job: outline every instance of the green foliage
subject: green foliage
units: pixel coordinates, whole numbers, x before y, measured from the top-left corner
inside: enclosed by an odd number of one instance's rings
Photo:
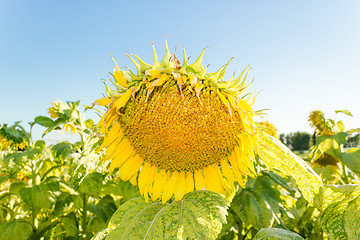
[[[359,128],[344,133],[345,126],[341,120],[325,119],[333,131],[328,135],[319,135],[308,156],[303,155],[304,160],[292,152],[278,140],[264,133],[258,133],[262,143],[257,153],[256,176],[248,179],[244,188],[236,185],[236,192],[226,198],[215,193],[207,191],[196,191],[186,194],[182,200],[163,204],[159,202],[146,203],[140,196],[138,189],[129,182],[120,181],[116,172],[110,174],[107,170],[108,162],[99,161],[102,153],[93,152],[99,144],[98,138],[93,131],[94,121],[90,119],[86,120],[78,108],[79,102],[57,102],[49,109],[50,117],[40,116],[29,123],[30,131],[26,131],[19,121],[10,126],[5,124],[0,126],[0,239],[10,240],[41,239],[91,239],[95,240],[116,239],[217,239],[229,240],[262,239],[360,239],[360,209],[360,174],[360,151],[355,142],[350,144],[353,148],[347,149],[350,137],[359,136]],[[81,142],[73,143],[64,141],[48,147],[43,140],[32,141],[31,130],[35,124],[45,127],[44,135],[54,130],[66,129],[80,135]],[[281,137],[289,142],[306,142],[310,135],[300,133]],[[351,116],[350,112],[343,110],[335,112]],[[303,149],[295,144],[291,143],[295,149]]]
[[[215,193],[207,191],[196,191],[187,194],[181,201],[175,201],[169,204],[162,204],[161,202],[147,203],[140,198],[129,200],[118,209],[113,216],[109,224],[109,234],[106,240],[117,239],[209,239],[215,239],[219,233],[226,217],[226,202],[221,196]]]
[[[249,179],[246,185],[246,188],[241,191],[239,195],[238,193],[233,200],[231,206],[234,211],[241,220],[242,221],[252,225],[256,230],[260,230],[262,228],[271,227],[275,221],[280,222],[278,216],[280,212],[280,193],[277,189],[272,186],[272,183],[269,178],[263,175],[259,175],[256,179]]]
[[[322,211],[321,223],[324,229],[332,239],[342,239],[346,240],[359,239],[360,237],[360,186],[358,185],[344,185],[342,186],[328,186],[322,190],[319,196],[319,207]]]
[[[261,138],[264,145],[260,147],[259,156],[262,161],[268,169],[281,172],[284,176],[292,176],[296,181],[298,185],[301,192],[306,200],[312,203],[314,197],[318,192],[321,186],[322,186],[322,182],[320,178],[306,162],[298,156],[293,153],[283,144],[278,140],[270,136],[265,133],[261,133]]]
[[[303,238],[297,234],[293,232],[288,231],[283,229],[275,228],[263,228],[257,233],[253,240],[276,240],[280,239],[285,240],[303,240]]]
[[[55,120],[47,117],[36,117],[34,122],[30,123],[30,132],[26,132],[17,122],[13,127],[1,126],[1,130],[7,141],[19,142],[26,138],[27,149],[19,150],[16,144],[10,145],[0,156],[1,169],[0,184],[0,233],[0,239],[29,239],[38,239],[42,238],[49,239],[89,239],[99,230],[105,227],[119,205],[126,197],[121,195],[121,190],[105,193],[103,189],[103,182],[106,177],[106,185],[115,185],[119,189],[118,182],[114,180],[115,176],[101,171],[100,164],[90,167],[89,156],[98,159],[99,155],[93,153],[93,144],[97,142],[97,138],[91,129],[86,128],[94,126],[92,120],[85,121],[77,108],[78,102],[71,102],[63,103],[59,102],[52,107]],[[82,142],[73,144],[69,142],[61,142],[52,146],[47,146],[43,140],[33,142],[31,138],[31,128],[35,124],[47,127],[46,133],[65,125],[72,126],[71,130],[81,136]],[[98,169],[98,172],[86,170],[91,168]],[[129,192],[135,189],[128,187]]]
[[[360,176],[360,149],[358,148],[352,148],[345,152],[340,153],[339,156],[339,157],[344,165],[347,167],[353,172],[359,176]]]
[[[0,225],[0,239],[5,240],[25,240],[29,239],[31,235],[33,230],[31,224],[25,221],[19,220],[11,220],[13,221],[3,222]]]

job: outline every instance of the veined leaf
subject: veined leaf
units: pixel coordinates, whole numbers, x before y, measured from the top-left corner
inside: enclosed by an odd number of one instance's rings
[[[278,239],[285,240],[303,240],[303,238],[299,235],[293,232],[278,228],[263,228],[257,233],[253,239],[254,240],[280,240]]]
[[[54,158],[58,158],[63,160],[73,151],[73,147],[71,143],[67,142],[62,142],[55,145],[51,148],[51,152]]]
[[[6,222],[2,222],[0,225],[0,239],[3,240],[25,240],[30,239],[30,237],[33,231],[33,229],[30,223],[23,220],[11,220],[13,221]]]
[[[314,153],[312,158],[315,159],[323,153],[326,153],[334,157],[334,158],[338,158],[338,156],[341,152],[340,145],[346,143],[347,133],[343,132],[341,132],[331,136],[324,135],[320,136],[316,139],[316,144],[314,147],[313,151]]]
[[[70,214],[63,217],[62,216],[62,221],[65,232],[65,236],[68,237],[73,236],[74,238],[77,234],[78,235],[77,221],[76,216],[74,212],[71,212]]]
[[[19,192],[20,196],[25,203],[33,209],[37,211],[41,209],[48,209],[52,207],[52,203],[54,202],[54,199],[51,193],[51,189],[49,184],[43,183],[39,184],[41,185],[35,185],[31,187],[25,187],[19,190]]]
[[[102,186],[103,178],[102,174],[97,172],[93,172],[86,176],[81,182],[79,186],[79,192],[82,193],[92,196],[98,196],[100,192]]]
[[[297,184],[305,199],[311,204],[313,203],[314,196],[318,193],[320,188],[323,184],[320,178],[308,164],[300,157],[295,154],[277,139],[263,132],[260,132],[260,136],[262,140],[262,144],[258,153],[259,156],[265,165],[271,170],[275,170],[285,175],[290,175],[296,180]]]
[[[43,116],[39,116],[35,118],[34,121],[36,123],[44,127],[48,127],[46,128],[53,126],[55,124],[53,120],[51,118]]]
[[[181,201],[174,201],[169,204],[162,204],[161,202],[147,203],[140,198],[130,200],[120,206],[111,219],[109,225],[109,234],[106,240],[121,239],[176,239],[215,239],[221,230],[222,225],[226,220],[226,202],[221,196],[215,193],[207,191],[196,191],[186,194]]]
[[[275,223],[273,222],[281,223],[277,216],[280,212],[280,192],[276,188],[272,186],[272,182],[268,177],[263,175],[259,175],[256,179],[249,178],[246,184],[246,187],[240,193],[236,195],[231,204],[231,207],[241,220],[246,224],[252,225],[255,229],[260,230],[261,228],[270,227]]]
[[[324,229],[331,239],[340,240],[347,240],[360,239],[360,185],[344,185],[338,186],[334,185],[332,186],[328,186],[323,189],[322,190],[318,200],[322,206],[321,210],[322,210],[321,222]]]

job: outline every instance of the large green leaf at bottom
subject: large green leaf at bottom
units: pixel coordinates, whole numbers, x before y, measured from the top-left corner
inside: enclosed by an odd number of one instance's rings
[[[285,240],[303,240],[303,238],[299,235],[293,232],[282,229],[276,228],[262,228],[255,236],[253,239],[254,240],[280,240],[278,239]]]
[[[142,240],[159,239],[215,239],[221,230],[223,224],[226,220],[227,213],[225,201],[219,194],[207,191],[195,191],[185,195],[181,201],[174,201],[169,204],[163,204],[160,202],[147,203],[141,198],[132,199],[123,204],[119,208],[114,214],[109,224],[109,234],[106,240],[125,239],[144,239]]]
[[[347,240],[360,239],[360,185],[337,185],[331,186],[329,185],[322,189],[318,197],[318,200],[323,208],[319,209],[322,211],[321,222],[323,228],[330,237],[331,239],[340,240]]]
[[[2,222],[0,225],[0,239],[3,240],[25,240],[29,239],[33,231],[31,224],[25,221],[21,220],[11,220],[13,221],[6,222]]]
[[[298,186],[304,197],[308,202],[312,204],[315,196],[319,191],[323,184],[320,178],[308,164],[300,157],[295,154],[282,143],[277,139],[261,131],[259,134],[262,141],[258,154],[260,158],[267,167],[268,169],[272,170],[279,171],[283,174],[292,176],[295,180]]]

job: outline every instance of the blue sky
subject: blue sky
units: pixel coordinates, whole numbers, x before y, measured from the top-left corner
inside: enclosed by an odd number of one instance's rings
[[[323,110],[327,117],[334,117],[334,110],[345,109],[352,111],[354,117],[338,117],[343,119],[347,128],[360,127],[359,87],[360,73],[360,2],[347,0],[341,1],[326,0],[310,1],[119,1],[55,1],[51,0],[27,1],[0,0],[0,79],[1,83],[0,106],[0,123],[12,123],[19,120],[26,122],[32,121],[37,115],[46,115],[46,109],[56,100],[81,100],[81,104],[90,104],[104,94],[104,87],[101,80],[107,78],[109,70],[113,69],[113,63],[109,55],[114,56],[120,66],[132,66],[131,62],[125,55],[129,53],[136,53],[149,63],[153,62],[150,42],[154,42],[160,58],[164,52],[164,40],[167,35],[171,52],[177,44],[179,51],[184,45],[188,56],[197,57],[204,47],[209,47],[204,58],[204,65],[211,64],[210,71],[215,71],[231,58],[236,57],[228,69],[228,78],[235,72],[239,73],[248,64],[252,65],[250,78],[255,78],[251,91],[261,91],[254,106],[255,109],[269,109],[264,119],[272,122],[280,131],[286,133],[298,130],[312,132],[306,119],[311,110]]]

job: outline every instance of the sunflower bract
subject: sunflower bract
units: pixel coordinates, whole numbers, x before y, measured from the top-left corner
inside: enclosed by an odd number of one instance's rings
[[[257,131],[252,117],[256,115],[251,106],[254,100],[250,95],[245,95],[246,81],[250,67],[246,68],[238,78],[226,81],[222,80],[229,62],[214,73],[207,73],[202,64],[202,60],[205,49],[194,63],[189,64],[184,50],[184,60],[182,65],[175,55],[171,56],[166,42],[166,52],[160,63],[154,47],[154,63],[149,65],[135,55],[129,56],[136,68],[136,74],[129,69],[125,71],[120,70],[116,63],[113,76],[116,89],[111,89],[107,86],[107,97],[97,100],[94,104],[108,107],[97,126],[99,134],[105,138],[98,151],[106,147],[106,160],[111,160],[110,171],[118,168],[121,179],[139,186],[140,193],[144,196],[146,201],[150,198],[154,201],[160,198],[164,204],[172,197],[180,201],[185,194],[192,191],[205,189],[225,195],[234,191],[234,180],[244,187],[246,176],[254,174],[254,151],[258,149]]]

